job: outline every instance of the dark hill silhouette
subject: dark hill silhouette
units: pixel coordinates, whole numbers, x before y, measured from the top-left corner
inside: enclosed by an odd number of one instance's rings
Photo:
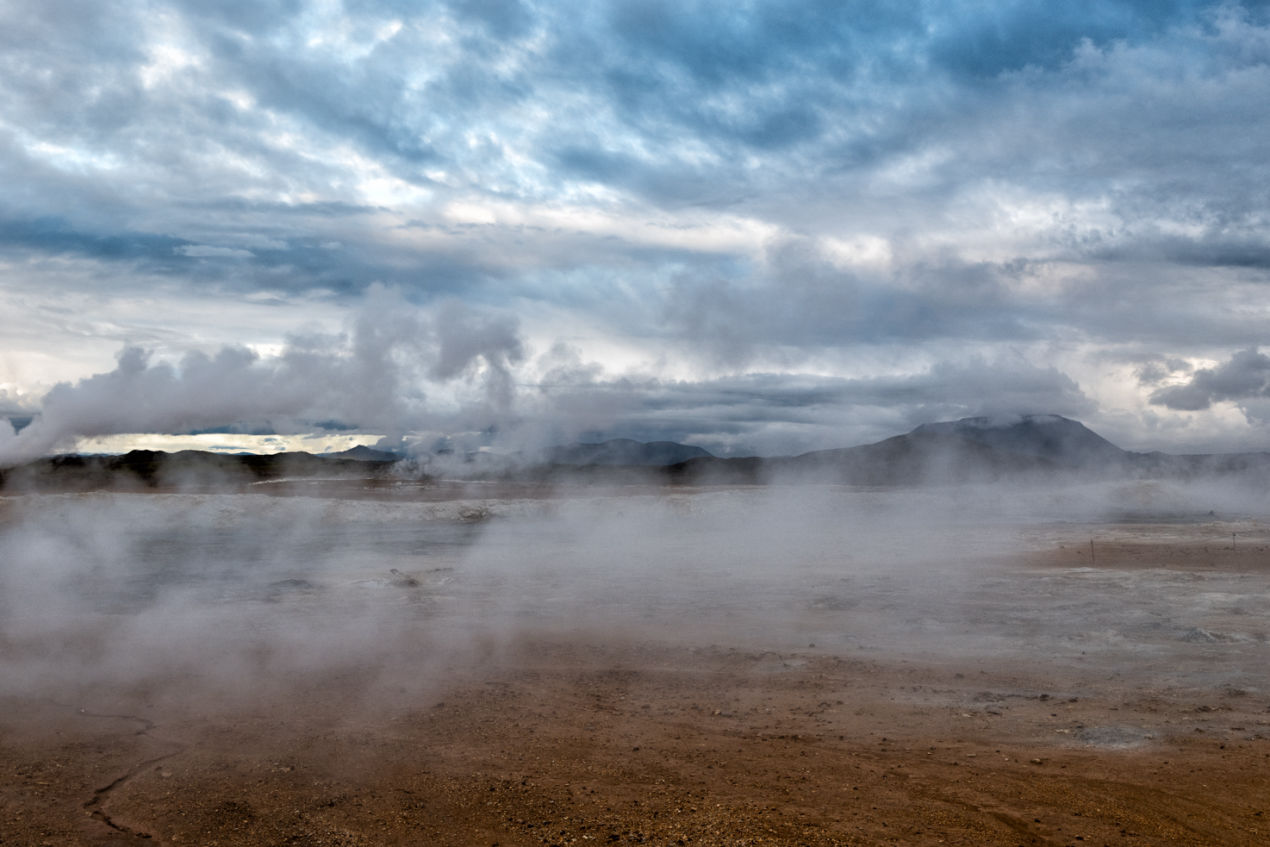
[[[321,454],[320,457],[326,459],[348,459],[366,462],[395,462],[401,459],[400,455],[392,452],[380,450],[362,445],[360,445],[341,451]]]
[[[612,439],[598,443],[583,443],[551,448],[547,454],[547,463],[556,465],[661,467],[675,464],[696,458],[713,458],[711,454],[702,448],[668,441],[640,442],[629,439]]]
[[[910,432],[867,445],[774,458],[718,458],[700,448],[665,441],[645,443],[624,439],[551,448],[545,463],[527,464],[518,456],[501,456],[489,461],[463,463],[458,475],[470,479],[498,479],[528,482],[557,480],[656,483],[722,484],[808,481],[873,486],[916,485],[1032,478],[1190,478],[1253,475],[1270,482],[1270,453],[1184,455],[1126,452],[1074,420],[1055,415],[1022,415],[924,424]],[[50,457],[0,472],[0,491],[236,487],[265,480],[377,480],[408,471],[393,469],[400,457],[367,447],[324,456],[298,452],[268,455],[135,451],[120,456],[72,455]],[[427,480],[427,473],[416,470],[410,475]]]
[[[125,490],[164,488],[198,489],[235,487],[254,482],[292,478],[374,478],[385,475],[397,457],[390,461],[316,456],[306,452],[290,452],[275,454],[226,454],[189,450],[172,453],[147,450],[136,450],[120,455],[60,455],[34,461],[18,467],[0,471],[0,491],[83,491],[104,489]]]
[[[1251,453],[1186,456],[1125,451],[1078,422],[1058,415],[1020,415],[994,418],[980,417],[921,425],[908,433],[863,446],[816,451],[793,457],[765,459],[694,459],[667,469],[677,479],[705,482],[813,481],[863,485],[913,485],[931,483],[985,482],[1032,476],[1144,477],[1161,476],[1187,478],[1245,473],[1270,473],[1270,453]]]
[[[931,439],[959,439],[967,444],[979,445],[994,451],[1049,460],[1060,466],[1081,467],[1100,462],[1122,463],[1129,454],[1079,422],[1056,415],[1024,415],[1001,418],[973,417],[951,422],[923,424],[912,431],[908,437],[914,440]]]

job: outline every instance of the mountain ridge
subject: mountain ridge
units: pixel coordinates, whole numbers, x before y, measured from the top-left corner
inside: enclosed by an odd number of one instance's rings
[[[594,443],[587,442],[553,447],[546,452],[547,464],[619,466],[623,465],[646,466],[663,466],[672,465],[695,458],[714,458],[712,454],[700,447],[669,441],[640,442],[629,438],[618,438]]]
[[[683,476],[718,481],[755,482],[796,480],[864,485],[909,485],[935,483],[986,482],[1030,476],[1148,477],[1163,476],[1183,478],[1256,472],[1270,474],[1270,452],[1176,455],[1159,452],[1139,453],[1122,449],[1078,421],[1054,414],[1022,414],[992,417],[981,416],[919,425],[909,432],[866,445],[813,451],[795,456],[770,458],[693,460],[668,470]]]
[[[640,442],[627,438],[549,448],[537,463],[513,455],[496,462],[457,461],[446,466],[446,477],[532,482],[565,481],[601,481],[688,484],[748,484],[803,481],[872,486],[899,486],[1049,477],[1191,478],[1256,473],[1270,478],[1270,453],[1182,454],[1125,451],[1079,422],[1059,415],[1022,414],[925,423],[908,432],[869,444],[813,451],[786,457],[717,457],[702,448],[668,441]],[[284,480],[427,480],[435,477],[428,467],[395,454],[368,448],[323,455],[295,452],[268,455],[182,451],[175,453],[139,450],[118,456],[68,455],[49,457],[0,472],[0,490],[152,489],[170,487],[237,485]]]

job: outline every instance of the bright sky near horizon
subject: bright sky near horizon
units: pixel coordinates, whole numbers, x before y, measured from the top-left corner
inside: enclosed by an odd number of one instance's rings
[[[1043,412],[1076,417],[1124,448],[1205,451],[1270,448],[1270,242],[1270,6],[1263,2],[961,2],[377,0],[0,0],[0,461],[128,433],[315,434],[363,442],[362,433],[465,448],[508,447],[615,436],[696,443],[720,454],[782,454],[875,441],[925,422],[981,414]],[[11,434],[4,417],[35,419]]]

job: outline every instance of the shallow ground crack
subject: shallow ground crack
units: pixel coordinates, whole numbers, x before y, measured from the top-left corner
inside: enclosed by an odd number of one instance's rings
[[[188,746],[177,742],[160,740],[160,743],[175,745],[176,749],[164,754],[152,757],[140,762],[107,784],[94,790],[92,796],[82,804],[82,808],[89,813],[91,817],[119,833],[141,839],[153,839],[153,835],[146,831],[132,828],[116,820],[106,812],[103,806],[111,793],[149,768],[182,752]],[[140,727],[133,735],[148,737],[150,732],[157,728],[157,724],[147,718],[135,715],[102,713],[91,712],[83,708],[78,708],[77,713],[85,717],[105,719],[114,719],[135,722]]]

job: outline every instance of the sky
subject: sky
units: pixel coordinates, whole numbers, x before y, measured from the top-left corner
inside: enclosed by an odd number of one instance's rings
[[[514,449],[609,437],[685,441],[724,455],[777,455],[877,441],[925,422],[981,415],[1047,412],[1077,418],[1124,448],[1177,451],[1270,450],[1270,196],[1270,7],[1264,2],[907,2],[596,2],[341,0],[0,0],[0,420],[0,462],[73,448],[179,435],[205,446],[378,443],[418,449]]]

